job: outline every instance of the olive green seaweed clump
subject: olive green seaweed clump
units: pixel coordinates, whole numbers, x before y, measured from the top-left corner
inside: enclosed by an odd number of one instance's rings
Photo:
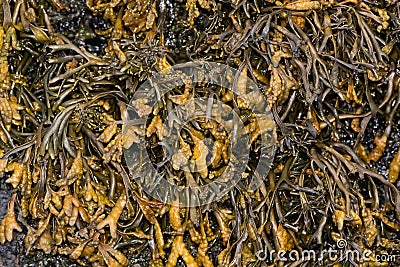
[[[82,266],[188,266],[299,266],[399,266],[400,224],[400,152],[399,148],[400,60],[399,54],[400,4],[396,1],[331,0],[327,1],[254,0],[234,1],[205,0],[111,1],[88,0],[84,3],[73,1],[4,0],[1,10],[0,51],[0,179],[8,185],[10,197],[0,225],[0,243],[11,242],[19,231],[23,234],[24,254],[31,255],[39,251],[54,257],[63,256]],[[228,134],[217,121],[201,116],[183,128],[177,141],[178,152],[169,158],[164,139],[170,133],[164,124],[171,108],[190,104],[195,97],[214,98],[240,111],[244,134],[249,134],[250,158],[238,184],[218,201],[199,207],[184,207],[176,202],[169,205],[152,198],[136,182],[144,165],[157,166],[158,175],[179,186],[201,186],[217,180],[232,159]],[[238,70],[239,77],[223,77],[233,81],[238,91],[247,94],[247,84],[241,77],[248,76],[262,91],[276,124],[276,153],[269,173],[257,173],[261,138],[271,123],[262,120],[232,91],[206,83],[189,83],[186,76],[177,77],[187,84],[171,90],[163,101],[152,107],[145,97],[129,102],[139,87],[155,73],[167,74],[174,64],[202,60],[226,64]],[[268,251],[300,252],[307,250],[322,251],[329,249],[367,251],[368,258],[351,258],[309,257],[283,260],[275,254],[262,257]],[[145,146],[153,162],[144,162],[142,157],[129,169],[123,156],[124,148]],[[141,127],[137,121],[124,125],[132,108],[141,116],[148,116],[148,121]],[[252,191],[248,180],[253,177],[262,180],[260,187]],[[224,121],[223,109],[215,109],[218,116]],[[398,255],[385,261],[380,260],[382,255]],[[196,162],[186,172],[180,167]],[[92,21],[83,26],[79,19]]]

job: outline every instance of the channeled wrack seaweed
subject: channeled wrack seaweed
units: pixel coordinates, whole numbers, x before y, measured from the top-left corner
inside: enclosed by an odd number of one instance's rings
[[[18,231],[24,234],[25,254],[40,252],[63,255],[84,266],[127,266],[145,254],[149,266],[174,266],[183,262],[188,266],[230,266],[321,265],[398,266],[398,262],[378,262],[377,255],[398,254],[400,205],[399,188],[399,89],[399,2],[391,0],[371,1],[346,0],[314,1],[269,0],[227,1],[87,1],[82,11],[103,25],[84,23],[90,35],[105,40],[107,46],[103,54],[94,54],[77,45],[83,34],[68,23],[70,10],[76,9],[76,1],[3,1],[1,6],[0,51],[0,176],[10,189],[10,199],[0,223],[0,243],[11,241]],[[157,73],[168,75],[171,66],[192,61],[218,62],[238,70],[239,75],[215,75],[228,80],[237,89],[190,81],[191,75],[176,75],[181,85],[169,87],[170,91],[158,104],[149,102],[149,92],[158,99],[156,88],[141,93],[139,87]],[[170,202],[151,197],[137,181],[151,180],[156,190],[158,181],[168,178],[172,184],[186,187],[213,183],[225,172],[227,180],[235,176],[235,169],[228,166],[236,160],[246,163],[238,183],[216,201],[203,206],[182,205],[198,193]],[[291,251],[336,249],[338,240],[344,240],[349,248],[372,252],[369,262],[343,257],[334,261],[323,257],[318,263],[308,258],[288,263],[275,256],[264,261],[256,256],[261,249]],[[255,108],[263,97],[267,101],[276,127],[276,154],[270,171],[261,169],[258,163],[263,156],[261,137],[269,135],[273,121]],[[246,148],[252,151],[245,161],[236,158],[232,145],[243,136],[248,136]],[[128,166],[122,151],[133,146],[149,155],[150,162],[138,157]],[[246,76],[259,88],[263,96],[251,93]],[[221,181],[213,192],[218,192],[226,181]],[[140,117],[130,121],[132,110]],[[237,111],[238,117],[229,116],[230,110]],[[176,133],[175,144],[167,137]],[[187,115],[192,119],[181,125]],[[66,24],[59,29],[60,20]],[[152,171],[142,171],[150,166]]]

